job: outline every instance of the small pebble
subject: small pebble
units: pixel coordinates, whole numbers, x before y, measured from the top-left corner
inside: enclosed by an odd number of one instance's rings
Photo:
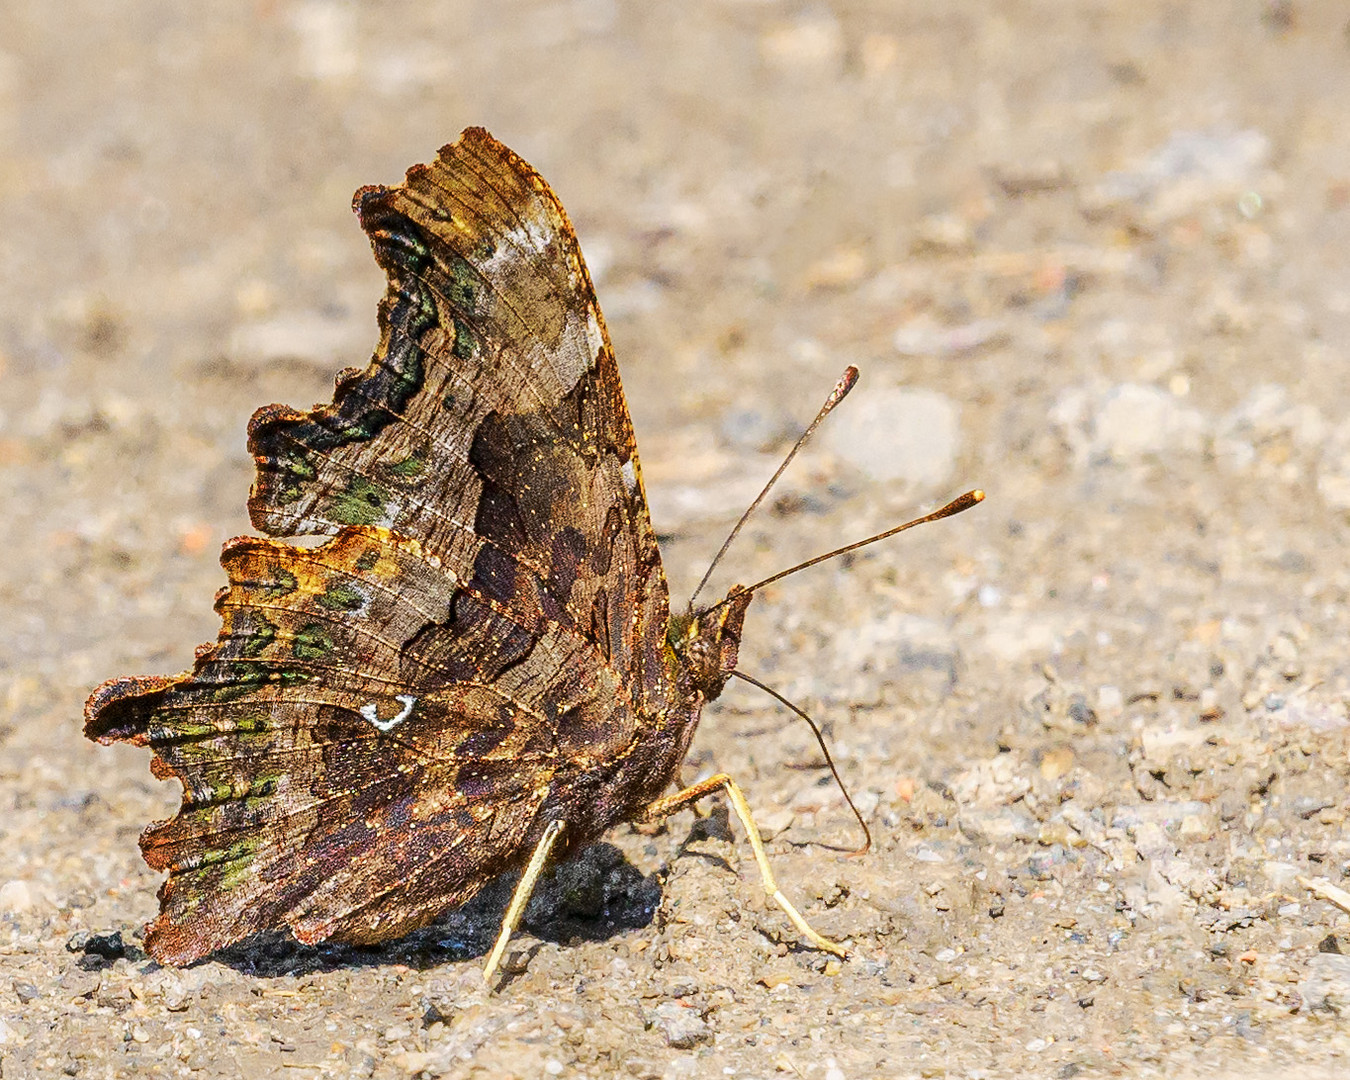
[[[127,949],[120,931],[115,931],[105,934],[92,934],[85,939],[82,945],[82,950],[86,956],[94,956],[106,960],[118,960],[126,957]]]
[[[1182,818],[1178,831],[1178,835],[1181,840],[1188,842],[1197,842],[1210,839],[1215,833],[1215,823],[1210,815],[1187,815]]]
[[[188,995],[185,989],[179,984],[171,984],[165,988],[163,998],[164,1005],[167,1010],[173,1012],[182,1011],[186,1009],[188,1002]]]
[[[1035,819],[1025,811],[1010,807],[987,809],[976,807],[962,807],[957,819],[961,832],[973,842],[981,845],[990,844],[1000,845],[1016,840],[1033,841],[1039,835],[1039,826]]]
[[[711,1028],[696,1008],[685,1005],[678,1001],[661,1002],[652,1012],[648,1024],[661,1032],[670,1048],[689,1049],[712,1038]]]
[[[15,879],[6,882],[0,886],[0,913],[11,914],[22,914],[32,910],[35,905],[32,891],[28,883],[22,880]]]
[[[1176,453],[1197,452],[1202,448],[1205,420],[1200,412],[1184,405],[1171,393],[1153,385],[1126,383],[1112,388],[1095,401],[1088,402],[1086,449],[1090,460],[1129,463]]]
[[[1031,877],[1037,880],[1049,880],[1052,876],[1053,868],[1064,863],[1067,858],[1067,852],[1061,844],[1054,844],[1046,850],[1033,853],[1027,860],[1028,871]]]
[[[1102,685],[1097,692],[1097,703],[1096,707],[1099,712],[1105,712],[1109,713],[1118,711],[1123,708],[1124,700],[1122,692],[1119,687],[1112,685]]]
[[[1310,957],[1306,966],[1306,975],[1298,987],[1305,1007],[1312,1012],[1328,1012],[1340,1017],[1350,1016],[1350,955],[1319,952]]]
[[[1200,801],[1156,801],[1122,805],[1115,807],[1110,823],[1112,827],[1125,829],[1133,837],[1141,827],[1150,825],[1169,831],[1178,830],[1189,815],[1207,821],[1201,831],[1212,835],[1213,825],[1208,821],[1214,813],[1213,808]]]
[[[1040,765],[1040,772],[1043,779],[1050,781],[1059,779],[1067,774],[1073,768],[1075,757],[1073,750],[1068,747],[1058,747],[1045,753],[1042,757]]]
[[[1038,842],[1044,846],[1059,845],[1066,847],[1080,847],[1085,845],[1084,838],[1066,822],[1060,818],[1043,824],[1038,831]]]
[[[1295,864],[1279,860],[1267,860],[1262,865],[1262,871],[1265,875],[1268,886],[1272,891],[1281,891],[1292,888],[1296,885],[1300,870]]]

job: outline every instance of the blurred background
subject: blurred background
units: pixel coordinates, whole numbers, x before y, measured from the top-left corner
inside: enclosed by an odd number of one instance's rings
[[[1024,1054],[1023,1067],[1100,1067],[1120,1059],[1199,1061],[1205,1046],[1260,1047],[1274,1068],[1331,1061],[1314,1009],[1319,945],[1347,916],[1298,885],[1300,875],[1342,880],[1349,575],[1344,558],[1350,505],[1350,14],[1342,3],[7,1],[0,10],[0,919],[9,920],[9,964],[36,997],[0,1004],[6,1069],[125,1021],[130,1051],[224,1068],[192,1046],[182,1014],[107,990],[141,1019],[90,1011],[102,990],[66,994],[63,943],[80,929],[133,928],[155,910],[139,827],[174,810],[171,786],[150,780],[144,752],[95,748],[80,738],[78,714],[88,690],[117,673],[177,672],[219,626],[210,606],[226,537],[248,531],[246,420],[258,405],[326,401],[339,368],[365,364],[383,284],[349,206],[359,185],[394,182],[468,125],[482,125],[532,162],[571,213],[616,346],[677,604],[739,513],[849,362],[864,375],[737,547],[715,584],[753,580],[979,486],[990,499],[971,513],[778,585],[755,602],[743,653],[745,668],[812,708],[882,841],[868,862],[793,846],[850,826],[838,795],[783,763],[812,757],[810,737],[742,690],[705,719],[688,775],[728,769],[784,841],[784,882],[803,890],[824,873],[855,898],[825,915],[869,943],[875,970],[854,967],[812,993],[792,981],[772,1002],[755,999],[758,958],[725,979],[746,991],[698,1014],[706,1031],[671,1036],[669,1018],[616,1025],[617,1056],[659,1075],[776,1060],[733,1031],[825,1001],[895,1009],[902,986],[954,1026],[854,1039],[836,1025],[800,1063],[865,1076],[899,1047],[982,1067]],[[309,997],[297,1030],[313,1034],[316,1076],[333,1037],[317,1028],[327,1008],[418,1013],[418,994],[341,967]],[[372,1058],[448,1054],[451,1020],[384,1041]],[[531,970],[608,972],[614,941],[552,951]],[[1018,974],[1017,952],[1041,941],[1054,977]],[[544,1044],[569,1071],[585,1054],[543,1021]],[[859,894],[894,899],[886,916],[853,924]],[[943,908],[922,882],[982,898]],[[501,1062],[525,1071],[523,1044],[502,1037]]]

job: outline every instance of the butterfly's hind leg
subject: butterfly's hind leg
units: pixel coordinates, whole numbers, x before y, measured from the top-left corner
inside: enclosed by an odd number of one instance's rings
[[[564,820],[554,820],[549,824],[537,845],[517,885],[504,915],[498,937],[487,959],[483,974],[484,983],[491,985],[511,937],[518,927],[527,905],[542,874],[550,852],[565,830],[566,824]]]
[[[829,940],[813,929],[780,890],[773,876],[759,831],[753,820],[749,806],[740,788],[728,774],[718,774],[650,804],[640,816],[639,821],[648,822],[658,820],[687,807],[703,797],[720,789],[725,791],[748,836],[761,876],[765,892],[785,913],[801,934],[816,948],[842,957],[848,955],[843,946]]]

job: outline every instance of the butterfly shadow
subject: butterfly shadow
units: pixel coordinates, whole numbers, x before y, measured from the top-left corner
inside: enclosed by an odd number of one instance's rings
[[[211,958],[249,976],[265,978],[288,977],[340,969],[400,965],[419,970],[484,958],[493,944],[518,875],[506,874],[486,886],[476,897],[428,926],[393,942],[376,945],[321,944],[307,947],[281,931],[261,933],[214,953]],[[629,930],[650,926],[662,897],[661,880],[664,870],[645,875],[614,845],[602,842],[585,849],[576,857],[552,868],[540,880],[521,925],[541,942],[565,944],[574,940],[600,941]]]

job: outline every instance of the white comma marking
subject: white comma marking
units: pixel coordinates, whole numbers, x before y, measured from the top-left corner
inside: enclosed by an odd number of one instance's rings
[[[378,704],[373,702],[363,705],[360,709],[361,715],[381,731],[389,731],[408,718],[411,714],[417,699],[414,695],[395,694],[395,700],[403,703],[403,708],[398,714],[387,720],[378,719]]]

